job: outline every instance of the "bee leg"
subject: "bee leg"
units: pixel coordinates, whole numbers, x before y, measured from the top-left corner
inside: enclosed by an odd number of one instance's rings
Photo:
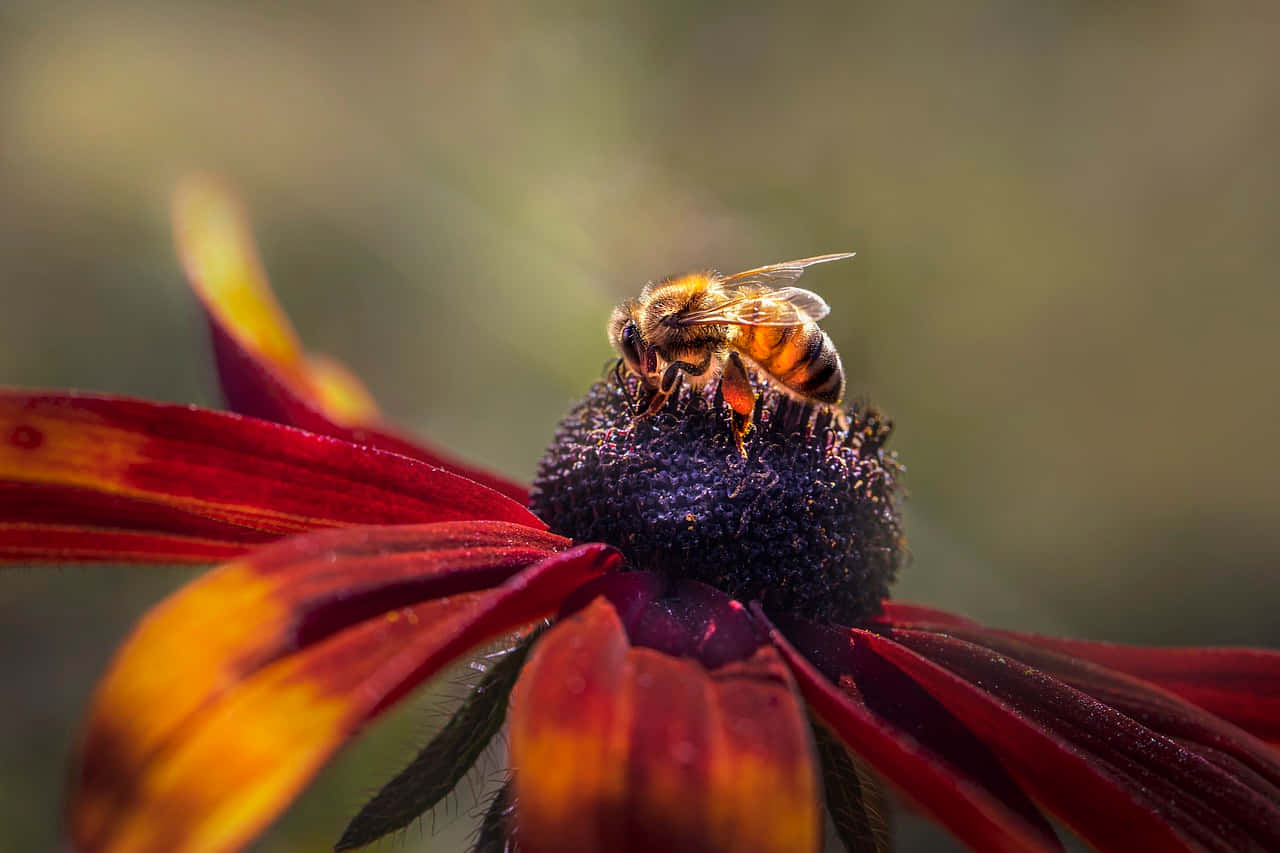
[[[692,377],[699,377],[705,375],[713,363],[713,353],[709,351],[699,363],[695,364],[691,362],[680,360],[673,361],[669,364],[662,377],[660,388],[666,394],[673,393],[679,379],[684,375]]]
[[[613,366],[612,375],[616,385],[625,397],[628,403],[634,405],[634,398],[626,380],[626,376],[623,370],[624,361],[622,358],[618,358]]]
[[[709,370],[713,362],[713,354],[709,351],[700,363],[695,364],[687,361],[677,360],[670,363],[663,372],[656,391],[647,408],[637,417],[645,417],[653,415],[660,411],[670,397],[677,392],[682,379],[685,374],[696,377],[703,375]]]
[[[751,429],[756,400],[756,395],[745,367],[737,353],[731,352],[721,376],[721,391],[732,412],[735,442],[740,453],[745,458],[747,454],[745,448],[745,438]]]
[[[667,375],[672,371],[668,370],[664,375],[660,383],[656,387],[650,384],[647,377],[642,381],[643,389],[651,392],[647,399],[642,396],[638,404],[634,420],[639,420],[656,415],[665,405],[674,389],[676,379],[679,373],[668,383]]]
[[[649,400],[648,405],[641,411],[636,414],[635,419],[638,420],[656,415],[665,405],[669,395],[665,394],[660,391],[655,391],[653,395]]]
[[[661,376],[656,394],[647,410],[646,415],[656,414],[673,394],[677,392],[681,381],[685,373],[696,376],[705,373],[710,365],[710,356],[698,365],[683,361],[673,361],[666,367]]]
[[[647,408],[639,417],[648,417],[656,414],[664,407],[670,396],[678,390],[682,375],[679,368],[679,363],[673,363],[664,372],[658,388],[651,399]]]
[[[613,379],[629,404],[635,407],[638,413],[648,406],[648,392],[656,390],[648,377],[634,373],[623,359],[617,359],[613,371]],[[632,389],[630,380],[633,376],[638,380],[635,389]]]
[[[656,413],[665,403],[665,397],[656,389],[652,389],[646,385],[642,385],[641,390],[636,399],[633,420],[639,421]]]

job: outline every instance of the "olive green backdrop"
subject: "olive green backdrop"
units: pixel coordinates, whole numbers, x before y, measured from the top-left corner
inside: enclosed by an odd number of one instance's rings
[[[167,236],[165,198],[175,178],[194,167],[219,171],[244,189],[276,288],[309,346],[338,355],[365,377],[395,421],[513,476],[528,478],[556,422],[611,355],[602,329],[611,305],[653,277],[706,265],[730,271],[792,257],[855,248],[858,258],[805,277],[834,307],[826,326],[843,354],[852,393],[874,399],[898,419],[894,443],[908,467],[908,530],[915,555],[898,592],[1009,626],[1129,641],[1280,644],[1276,327],[1280,312],[1280,64],[1277,4],[951,3],[626,3],[287,4],[10,2],[0,10],[0,383],[85,388],[216,404],[203,328],[179,276]],[[147,605],[189,575],[184,569],[6,568],[0,579],[0,848],[47,849],[56,839],[59,791],[79,712],[112,647]],[[261,846],[268,851],[330,844],[351,812],[442,720],[427,695],[346,755]],[[408,833],[405,844],[456,850],[469,831],[466,821]],[[473,811],[467,792],[448,811]]]

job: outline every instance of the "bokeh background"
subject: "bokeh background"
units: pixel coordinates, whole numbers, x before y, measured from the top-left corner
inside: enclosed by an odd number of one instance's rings
[[[310,346],[351,363],[397,422],[509,474],[528,478],[557,421],[611,355],[602,329],[610,306],[656,276],[708,265],[729,271],[796,256],[856,248],[856,260],[812,271],[805,281],[835,307],[825,326],[842,351],[853,394],[875,400],[898,420],[894,444],[908,467],[908,528],[914,555],[899,594],[1009,626],[1127,641],[1280,645],[1277,342],[1280,254],[1280,4],[967,2],[831,3],[405,3],[5,2],[0,9],[0,383],[94,389],[216,405],[205,336],[170,249],[164,205],[173,181],[192,167],[220,172],[243,189],[279,296]],[[48,849],[57,843],[59,793],[80,710],[111,649],[146,606],[187,577],[186,569],[5,568],[0,586],[0,848]],[[261,850],[324,849],[352,812],[440,723],[440,691],[423,697],[347,753],[261,845]],[[443,814],[402,838],[407,849],[459,849],[474,805],[465,791]],[[912,826],[903,846],[936,843]]]

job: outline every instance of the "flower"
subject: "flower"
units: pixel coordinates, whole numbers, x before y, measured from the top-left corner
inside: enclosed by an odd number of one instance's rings
[[[771,403],[751,461],[736,458],[716,400],[686,392],[655,421],[631,423],[628,379],[602,382],[563,424],[530,502],[528,490],[405,439],[383,427],[371,398],[339,364],[305,355],[269,292],[240,209],[216,181],[198,177],[181,188],[174,216],[183,265],[209,317],[223,390],[234,414],[101,395],[7,391],[0,395],[0,559],[224,562],[151,610],[120,649],[92,700],[67,809],[73,845],[86,850],[220,850],[241,847],[275,817],[348,738],[443,667],[493,638],[516,638],[440,735],[354,819],[338,846],[359,846],[403,825],[444,796],[506,721],[513,774],[481,825],[478,848],[531,850],[817,850],[826,812],[850,849],[878,849],[884,842],[870,770],[969,845],[986,851],[1059,849],[1049,813],[1099,849],[1280,848],[1280,655],[1265,650],[1137,648],[1000,631],[952,614],[881,598],[897,566],[900,546],[887,424],[872,410],[851,410],[847,424]]]

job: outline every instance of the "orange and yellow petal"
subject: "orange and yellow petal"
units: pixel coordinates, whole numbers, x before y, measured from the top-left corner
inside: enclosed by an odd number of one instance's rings
[[[402,454],[428,462],[481,483],[524,504],[527,499],[527,488],[504,478],[467,466],[440,452],[385,428],[373,397],[351,370],[332,358],[306,353],[282,308],[275,299],[256,248],[244,207],[230,190],[217,179],[207,176],[194,176],[182,183],[175,194],[172,217],[176,243],[183,268],[209,319],[219,376],[229,407],[234,411]]]
[[[616,566],[617,556],[605,546],[588,545],[552,553],[568,544],[524,527],[441,525],[451,530],[422,530],[416,550],[404,530],[335,531],[289,541],[222,568],[182,590],[153,610],[121,649],[93,700],[69,807],[73,839],[81,849],[118,851],[227,850],[243,844],[285,807],[314,773],[355,731],[447,663],[487,639],[548,615],[574,587]]]
[[[249,227],[247,214],[233,194],[215,178],[201,175],[189,178],[179,186],[174,199],[173,224],[180,257],[186,273],[214,323],[231,333],[246,351],[274,369],[309,398],[318,401],[319,395],[312,393],[311,381],[299,339],[272,293]],[[376,409],[362,414],[376,416]]]
[[[631,645],[614,606],[601,597],[557,625],[535,647],[512,697],[510,743],[516,811],[514,830],[522,850],[544,850],[797,851],[820,849],[821,800],[807,720],[784,664],[774,650],[763,647],[751,657],[709,669],[699,661]]]

